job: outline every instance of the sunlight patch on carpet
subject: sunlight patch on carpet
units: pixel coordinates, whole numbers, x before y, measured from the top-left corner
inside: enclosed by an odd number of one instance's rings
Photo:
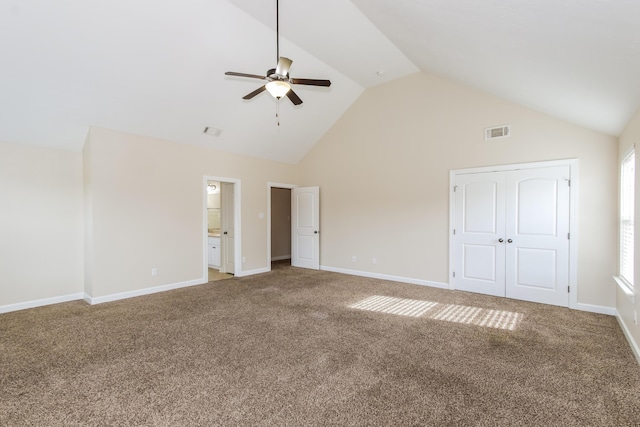
[[[406,299],[375,295],[359,302],[349,306],[351,308],[388,313],[392,314],[416,317],[420,316],[438,304],[434,302]]]
[[[430,301],[406,299],[385,296],[375,295],[348,306],[350,308],[414,317],[421,317],[428,312],[427,318],[432,319],[506,330],[516,330],[523,317],[522,313],[488,309],[450,304],[442,304]]]

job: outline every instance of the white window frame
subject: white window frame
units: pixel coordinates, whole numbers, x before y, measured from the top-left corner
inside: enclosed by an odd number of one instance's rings
[[[634,276],[635,276],[634,265],[635,258],[634,254],[635,240],[634,218],[635,202],[635,144],[624,156],[620,164],[620,193],[619,216],[619,274],[615,279],[620,287],[627,295],[633,299],[635,295]]]

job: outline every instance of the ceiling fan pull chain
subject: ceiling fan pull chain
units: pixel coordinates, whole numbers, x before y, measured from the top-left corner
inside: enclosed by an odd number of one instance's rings
[[[276,100],[276,119],[278,128],[280,126],[279,111],[279,104],[280,100],[278,97]]]

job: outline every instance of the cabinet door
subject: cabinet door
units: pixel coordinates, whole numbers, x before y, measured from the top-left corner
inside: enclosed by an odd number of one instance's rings
[[[220,243],[220,239],[215,239],[214,238],[212,247],[211,252],[212,261],[211,264],[219,268],[220,267],[221,255]]]
[[[208,253],[208,262],[209,266],[214,265],[214,253],[213,246],[214,246],[212,237],[208,237],[207,249]]]

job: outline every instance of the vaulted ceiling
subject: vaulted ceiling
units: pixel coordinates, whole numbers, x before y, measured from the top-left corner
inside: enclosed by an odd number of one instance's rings
[[[5,0],[0,6],[0,141],[81,150],[89,126],[99,126],[295,164],[307,152],[366,89],[421,70],[446,77],[595,130],[616,136],[640,105],[640,2],[633,0],[372,0],[280,0],[280,55],[292,58],[291,76],[332,80],[332,87],[293,86],[305,103],[296,107],[287,100],[277,102],[265,92],[249,101],[240,99],[264,83],[258,80],[223,75],[227,70],[261,75],[276,64],[275,0],[110,0]],[[203,134],[205,126],[222,130],[218,137]]]

